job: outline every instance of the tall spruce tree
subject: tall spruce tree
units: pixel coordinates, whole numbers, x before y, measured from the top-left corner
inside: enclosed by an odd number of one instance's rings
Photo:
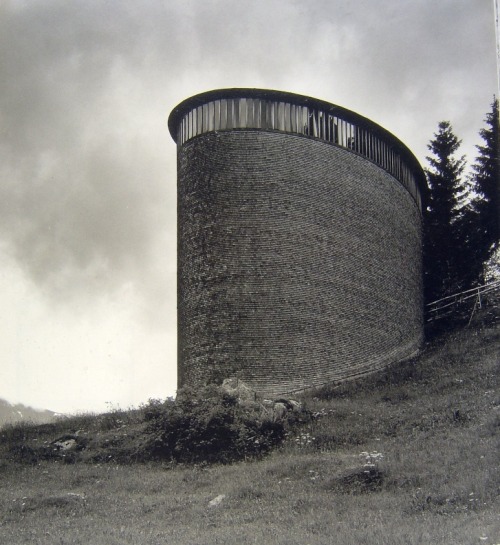
[[[485,119],[486,127],[478,132],[485,144],[476,146],[479,153],[472,168],[471,183],[475,196],[470,204],[465,223],[470,225],[470,232],[468,238],[470,246],[474,249],[473,258],[475,262],[476,276],[476,283],[485,283],[485,265],[499,246],[500,238],[500,170],[499,107],[498,99],[494,98],[490,110]]]
[[[463,288],[463,283],[460,277],[461,263],[464,258],[462,253],[464,249],[462,234],[459,224],[462,201],[466,192],[462,176],[465,166],[465,157],[455,157],[461,142],[454,134],[450,122],[442,121],[428,147],[433,155],[427,157],[430,167],[426,171],[430,191],[424,221],[424,296],[427,303],[454,293]]]

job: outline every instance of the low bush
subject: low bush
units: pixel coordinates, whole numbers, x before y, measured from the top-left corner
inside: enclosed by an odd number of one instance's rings
[[[146,432],[148,439],[146,447],[148,457],[184,463],[225,463],[263,455],[285,439],[287,420],[275,421],[260,403],[240,403],[238,399],[214,385],[198,389],[184,388],[179,391],[175,400],[169,399],[163,402],[151,401],[143,410],[148,424]]]

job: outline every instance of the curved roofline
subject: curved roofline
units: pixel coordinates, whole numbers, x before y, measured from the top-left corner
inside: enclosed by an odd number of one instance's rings
[[[212,90],[198,94],[184,100],[173,109],[169,116],[168,123],[169,131],[174,141],[177,142],[177,128],[184,115],[196,107],[215,100],[224,99],[247,98],[281,101],[297,105],[314,107],[370,130],[374,134],[389,142],[396,148],[415,175],[422,198],[425,200],[428,192],[428,188],[425,174],[418,160],[405,144],[390,132],[369,119],[346,108],[315,98],[298,94],[276,90],[253,88],[227,88]]]

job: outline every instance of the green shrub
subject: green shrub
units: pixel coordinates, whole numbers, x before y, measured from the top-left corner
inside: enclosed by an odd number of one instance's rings
[[[225,463],[262,455],[283,441],[285,436],[285,422],[273,420],[264,407],[256,403],[240,404],[236,398],[226,393],[216,386],[206,386],[199,389],[187,388],[179,390],[176,400],[168,399],[162,402],[152,400],[144,409],[144,415],[148,425],[146,432],[148,436],[147,453],[150,458],[168,460],[185,463]]]

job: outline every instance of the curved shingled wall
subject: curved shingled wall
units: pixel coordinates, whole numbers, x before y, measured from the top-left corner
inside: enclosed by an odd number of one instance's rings
[[[252,128],[205,132],[178,146],[178,386],[238,376],[264,395],[271,396],[360,375],[416,353],[422,341],[421,213],[413,196],[393,175],[358,153],[308,136]]]

